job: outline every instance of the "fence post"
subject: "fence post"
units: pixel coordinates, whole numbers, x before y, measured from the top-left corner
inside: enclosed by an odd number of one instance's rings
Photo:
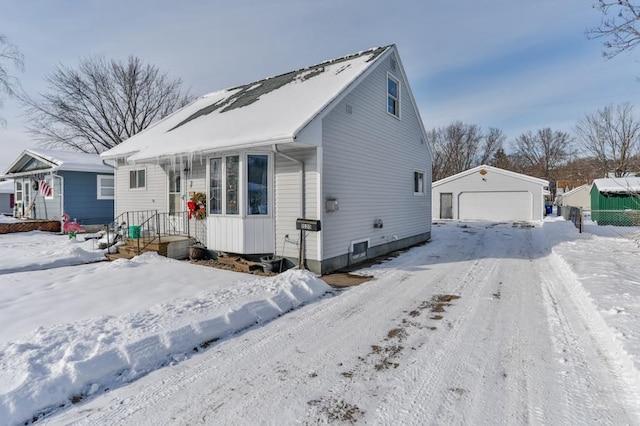
[[[579,220],[579,233],[582,233],[582,213],[580,209]]]

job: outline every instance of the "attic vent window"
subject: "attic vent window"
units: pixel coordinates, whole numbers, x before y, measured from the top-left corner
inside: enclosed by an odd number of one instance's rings
[[[350,104],[346,104],[346,110],[347,114],[352,114],[352,106]]]
[[[390,63],[390,67],[392,71],[396,71],[397,65],[397,63],[395,59],[393,58],[391,58]]]
[[[387,112],[392,115],[399,118],[400,110],[400,85],[399,81],[390,75],[388,75],[387,94]]]

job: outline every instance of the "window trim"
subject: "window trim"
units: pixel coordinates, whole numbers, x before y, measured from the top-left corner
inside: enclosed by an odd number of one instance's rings
[[[367,257],[369,248],[371,248],[371,239],[369,238],[363,238],[365,239],[353,240],[350,243],[349,255],[351,259],[351,260],[355,260]],[[367,247],[365,251],[362,253],[358,254],[354,254],[354,249],[355,245],[367,242]]]
[[[400,80],[393,75],[387,71],[386,97],[386,110],[387,114],[397,119],[401,119],[401,110],[400,106],[401,104],[401,85]],[[397,91],[397,95],[393,96],[389,91],[389,80],[390,80],[396,83]],[[394,100],[395,104],[395,114],[389,111],[389,100],[390,98]]]
[[[14,189],[15,197],[15,202],[18,203],[22,203],[23,199],[24,199],[23,190],[24,186],[22,181],[16,179],[15,184],[15,191]],[[19,193],[19,198],[18,196]]]
[[[133,191],[146,190],[147,178],[146,173],[146,169],[147,168],[143,167],[142,168],[138,168],[132,169],[129,170],[129,181],[128,190]],[[132,187],[131,184],[132,184],[131,179],[131,173],[134,172],[136,173],[136,186],[138,183],[138,173],[142,171],[143,173],[144,171],[144,186],[138,186]]]
[[[413,195],[416,196],[425,196],[426,190],[426,184],[425,180],[426,172],[422,170],[417,169],[413,169]],[[422,190],[417,192],[415,191],[416,187],[416,174],[421,174],[422,176]]]
[[[271,200],[271,195],[272,191],[271,184],[271,168],[272,158],[268,153],[248,152],[243,156],[246,160],[246,180],[243,184],[246,190],[246,217],[270,217],[273,206]],[[251,213],[250,204],[249,177],[249,156],[257,156],[266,157],[267,164],[266,167],[266,197],[267,213]]]
[[[115,200],[115,192],[116,180],[114,175],[96,175],[97,191],[96,195],[98,200]],[[109,178],[113,180],[113,190],[114,194],[112,196],[104,195],[102,193],[103,185],[101,184],[104,179],[109,179]],[[146,178],[145,181],[146,183]]]
[[[209,216],[214,216],[245,219],[255,219],[272,218],[274,214],[275,209],[273,197],[274,191],[274,172],[275,160],[272,153],[263,151],[229,151],[231,152],[212,155],[207,158],[207,169],[206,173],[207,187],[207,191],[209,202],[207,209]],[[267,213],[255,214],[249,214],[249,202],[248,185],[249,179],[248,172],[248,160],[250,156],[267,156]],[[227,157],[239,157],[237,198],[238,204],[238,213],[227,213],[228,184],[227,179]],[[221,208],[219,213],[211,213],[212,204],[210,200],[211,194],[211,184],[212,176],[211,161],[218,158],[220,162],[220,174]]]

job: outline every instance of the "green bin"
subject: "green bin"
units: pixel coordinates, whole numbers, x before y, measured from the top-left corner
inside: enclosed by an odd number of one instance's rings
[[[140,236],[141,226],[135,225],[131,226],[129,226],[128,230],[129,238],[137,239],[141,237]]]

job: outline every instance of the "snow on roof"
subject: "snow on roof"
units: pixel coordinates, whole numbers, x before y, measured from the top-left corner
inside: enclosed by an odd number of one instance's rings
[[[24,151],[7,169],[4,174],[8,176],[22,174],[30,174],[20,169],[26,164],[24,162],[30,158],[34,158],[50,166],[52,170],[91,172],[113,174],[113,167],[105,164],[99,154],[76,152],[34,148],[29,148]]]
[[[640,178],[636,177],[624,177],[622,178],[609,178],[595,179],[593,183],[600,192],[611,193],[621,193],[636,192],[640,193]]]
[[[74,171],[79,171],[104,172],[113,173],[113,168],[104,164],[102,159],[98,154],[64,151],[40,149],[27,149],[26,151],[56,164],[59,170]]]
[[[101,155],[105,158],[127,157],[131,160],[146,160],[173,155],[217,150],[231,147],[240,148],[286,142],[293,142],[298,133],[335,98],[370,67],[375,60],[394,46],[386,46],[372,49],[248,84],[207,94]]]
[[[587,184],[585,184],[580,186],[579,186],[563,194],[562,193],[562,197],[566,197],[574,194],[579,192],[583,190],[587,190],[589,189],[591,185]]]
[[[9,194],[14,192],[14,181],[12,180],[8,180],[4,181],[0,181],[0,193]]]

